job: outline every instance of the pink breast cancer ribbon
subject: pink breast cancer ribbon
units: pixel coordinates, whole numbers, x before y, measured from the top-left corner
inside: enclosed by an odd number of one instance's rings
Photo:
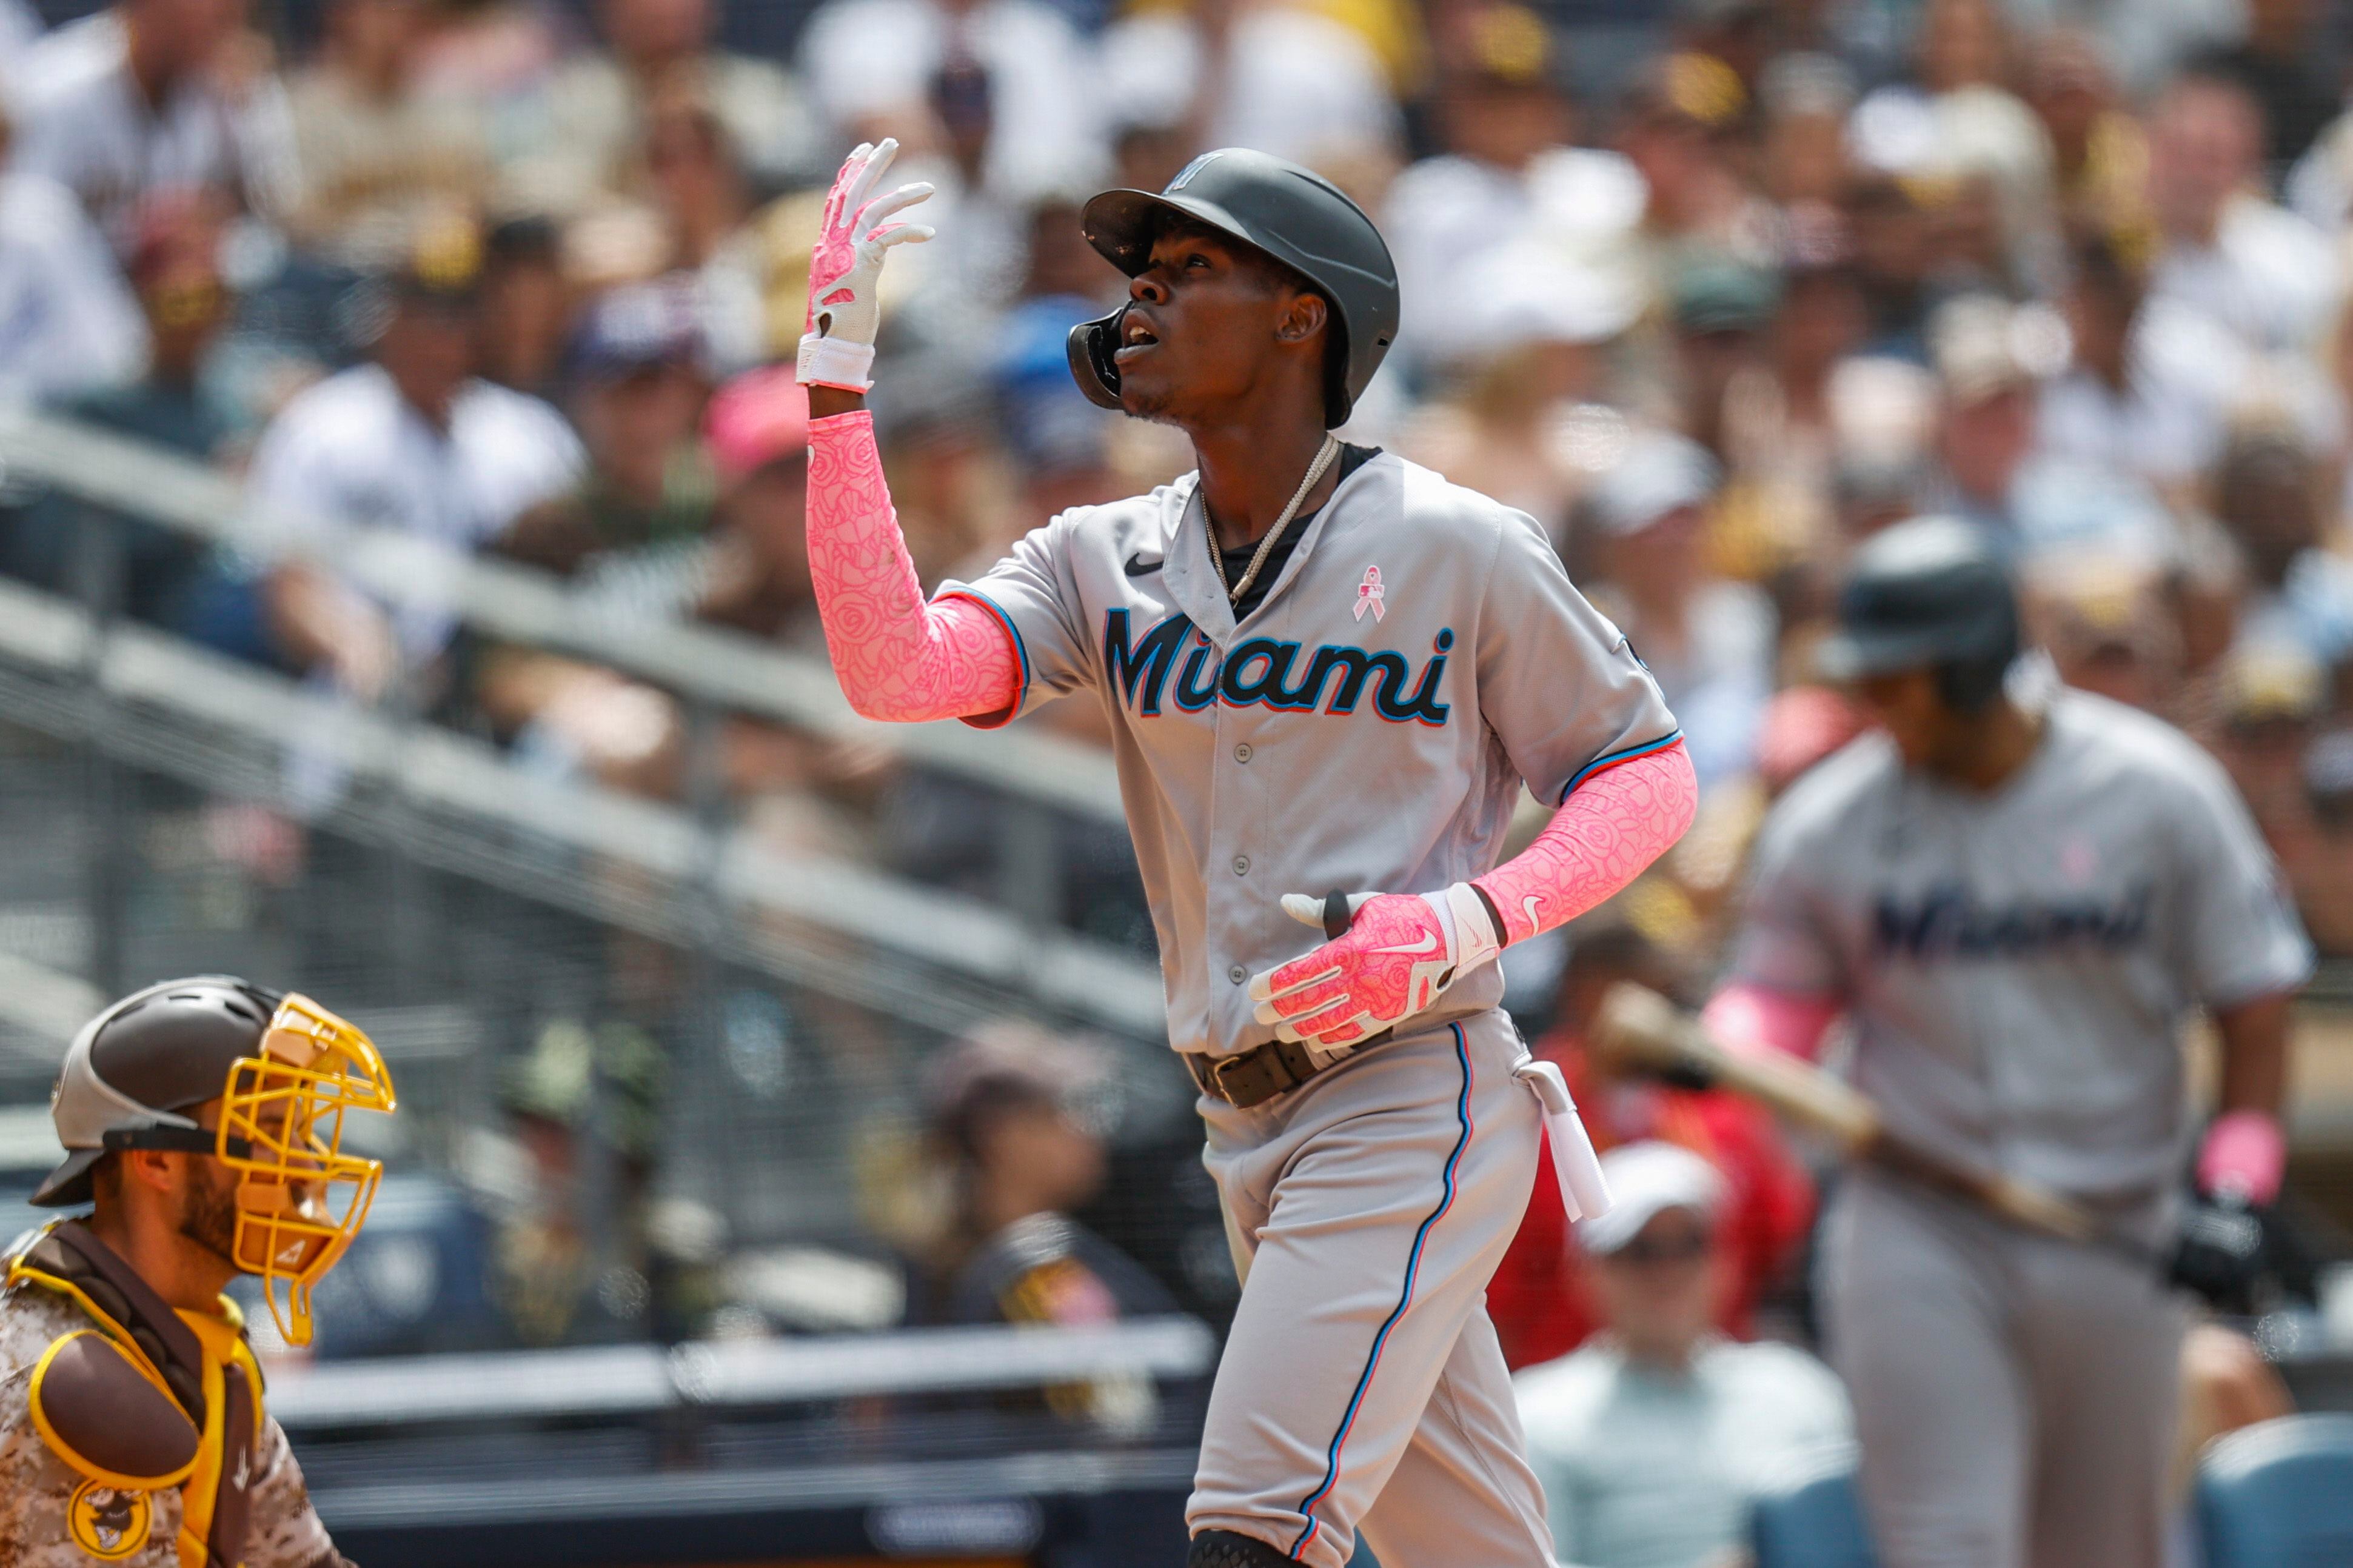
[[[1378,565],[1368,565],[1364,578],[1357,589],[1357,600],[1354,607],[1354,619],[1360,621],[1369,608],[1377,623],[1385,616],[1384,599],[1385,592]]]

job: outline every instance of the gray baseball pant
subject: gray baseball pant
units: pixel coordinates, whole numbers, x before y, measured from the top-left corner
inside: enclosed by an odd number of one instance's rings
[[[1862,1502],[1884,1568],[2161,1568],[2168,1526],[2168,1473],[2176,1438],[2184,1306],[2144,1268],[2112,1254],[2026,1233],[1953,1198],[1875,1172],[1857,1169],[1845,1179],[1828,1218],[1820,1263],[1829,1352],[1850,1388],[1857,1416]],[[2151,1240],[2164,1230],[2161,1205],[2151,1203],[2116,1218],[2116,1229]]]
[[[1219,1185],[1243,1290],[1210,1400],[1187,1528],[1228,1530],[1266,1542],[1313,1568],[1345,1568],[1359,1529],[1387,1568],[1553,1568],[1540,1486],[1526,1463],[1508,1372],[1483,1305],[1485,1288],[1517,1227],[1537,1172],[1539,1104],[1511,1072],[1524,1048],[1506,1017],[1493,1011],[1374,1047],[1287,1095],[1247,1111],[1205,1098],[1206,1165]]]

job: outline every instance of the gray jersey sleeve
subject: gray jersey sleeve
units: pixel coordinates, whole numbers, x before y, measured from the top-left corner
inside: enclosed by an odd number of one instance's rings
[[[1477,668],[1482,715],[1533,795],[1555,805],[1597,768],[1664,747],[1678,737],[1676,723],[1655,682],[1620,632],[1576,589],[1538,523],[1521,512],[1505,512],[1499,544],[1480,610]]]
[[[2186,917],[2179,927],[2177,961],[2189,991],[2210,1010],[2224,1009],[2296,986],[2309,977],[2315,958],[2280,877],[2279,869],[2233,783],[2211,757],[2185,746],[2181,776],[2186,787],[2179,815],[2179,847]]]
[[[1072,514],[1064,513],[1020,539],[1007,556],[976,583],[943,582],[934,598],[956,595],[979,603],[1003,623],[1015,644],[1021,668],[1021,693],[1013,710],[965,721],[980,727],[996,727],[1091,682],[1092,668],[1067,535],[1072,525]]]

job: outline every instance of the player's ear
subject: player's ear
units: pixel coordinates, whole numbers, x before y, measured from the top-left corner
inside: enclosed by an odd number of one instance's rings
[[[1277,323],[1277,340],[1287,342],[1303,342],[1314,339],[1322,332],[1328,316],[1328,305],[1321,294],[1302,289],[1292,294],[1280,313]]]
[[[157,1192],[171,1192],[177,1186],[179,1157],[168,1151],[145,1149],[127,1149],[114,1152],[118,1161],[121,1184],[125,1186],[136,1186]]]

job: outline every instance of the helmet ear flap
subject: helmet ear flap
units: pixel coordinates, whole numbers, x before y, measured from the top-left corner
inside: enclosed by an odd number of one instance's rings
[[[1121,409],[1121,375],[1113,356],[1118,345],[1120,326],[1128,307],[1124,305],[1112,314],[1073,326],[1067,340],[1068,359],[1075,383],[1091,403],[1109,410]]]

